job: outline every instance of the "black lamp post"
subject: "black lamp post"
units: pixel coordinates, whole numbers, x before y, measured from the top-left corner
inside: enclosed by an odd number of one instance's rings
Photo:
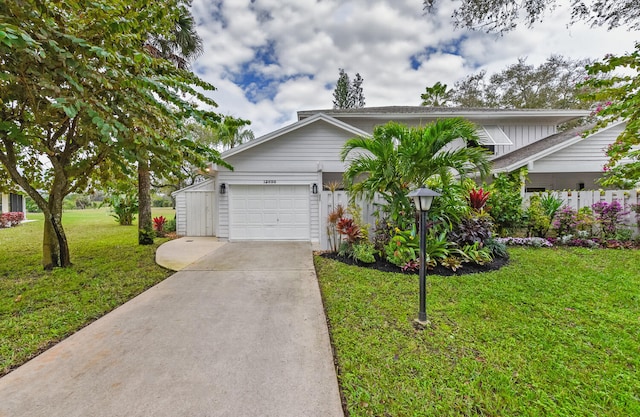
[[[426,264],[425,260],[426,256],[426,215],[431,206],[434,198],[442,195],[425,187],[422,187],[409,193],[408,196],[413,198],[416,208],[420,213],[420,258],[419,281],[419,312],[417,322],[424,326],[428,325],[426,310]]]

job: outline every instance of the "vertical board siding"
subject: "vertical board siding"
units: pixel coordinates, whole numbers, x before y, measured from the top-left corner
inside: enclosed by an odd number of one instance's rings
[[[501,156],[520,148],[528,145],[558,132],[555,125],[547,124],[540,124],[538,125],[499,125],[506,135],[512,141],[513,145],[496,145],[494,152],[495,157]]]

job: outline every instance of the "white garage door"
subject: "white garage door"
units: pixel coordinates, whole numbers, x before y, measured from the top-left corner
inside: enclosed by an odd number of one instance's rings
[[[230,207],[230,239],[243,240],[310,240],[309,186],[305,185],[233,185],[229,187]]]

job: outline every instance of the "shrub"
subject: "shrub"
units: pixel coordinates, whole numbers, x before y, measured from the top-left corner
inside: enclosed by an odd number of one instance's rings
[[[375,248],[378,252],[383,253],[387,244],[389,243],[394,232],[395,227],[391,223],[385,216],[383,218],[376,220],[375,226],[373,232],[373,243]]]
[[[511,174],[499,174],[490,186],[490,195],[487,201],[487,209],[494,221],[497,231],[500,236],[505,236],[513,230],[521,225],[523,219],[521,188],[521,182],[518,172]]]
[[[623,224],[622,217],[629,213],[624,211],[622,206],[616,199],[611,203],[603,202],[599,202],[592,205],[593,210],[596,214],[596,221],[599,227],[600,236],[604,239],[614,239],[620,226]]]
[[[401,267],[407,264],[408,262],[417,260],[419,248],[419,238],[415,235],[415,230],[405,231],[396,228],[395,233],[391,238],[389,242],[385,247],[385,251],[388,261],[397,266]]]
[[[6,228],[20,225],[20,224],[24,219],[24,212],[9,212],[0,214],[0,228]]]
[[[553,229],[555,230],[558,237],[576,234],[579,223],[577,213],[574,209],[568,206],[564,206],[562,209],[557,212],[554,218],[552,225]]]
[[[492,234],[493,224],[491,217],[485,214],[480,214],[476,212],[465,218],[460,221],[449,234],[449,240],[461,247],[467,244],[479,243],[481,244],[486,240],[490,238]]]
[[[545,237],[551,224],[551,220],[542,204],[540,197],[535,195],[530,198],[529,206],[525,212],[527,231],[528,236]]]
[[[504,258],[509,258],[507,247],[504,243],[493,238],[488,238],[490,239],[485,240],[484,245],[485,248],[489,249],[495,259],[495,257]]]
[[[164,231],[167,233],[171,233],[176,231],[176,220],[174,215],[174,218],[167,221],[164,226]]]
[[[376,250],[373,244],[368,242],[364,243],[357,243],[352,246],[352,254],[353,258],[360,262],[367,263],[371,263],[375,262],[375,256]]]

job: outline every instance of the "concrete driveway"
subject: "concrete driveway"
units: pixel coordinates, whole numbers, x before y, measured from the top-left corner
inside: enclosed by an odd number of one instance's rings
[[[225,244],[141,295],[85,328],[0,380],[0,416],[94,417],[107,416],[264,416],[284,417],[316,416],[321,417],[343,416],[327,328],[314,269],[310,244],[294,242],[240,242]]]

